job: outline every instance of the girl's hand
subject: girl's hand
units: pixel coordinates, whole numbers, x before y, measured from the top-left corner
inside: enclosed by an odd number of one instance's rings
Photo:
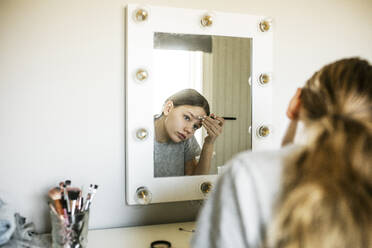
[[[207,131],[208,135],[205,139],[205,143],[213,144],[218,136],[222,133],[222,131],[224,123],[224,119],[213,114],[209,115],[211,116],[207,116],[203,118],[202,123],[202,124]]]
[[[301,94],[301,88],[298,88],[295,94],[290,101],[289,105],[287,109],[287,117],[291,120],[297,120],[298,118],[300,108],[301,104],[301,98],[300,100]]]

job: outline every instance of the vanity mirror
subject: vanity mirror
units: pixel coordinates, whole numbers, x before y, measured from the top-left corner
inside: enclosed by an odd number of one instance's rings
[[[224,130],[214,144],[214,155],[212,156],[211,167],[208,174],[217,174],[218,169],[235,154],[244,150],[251,149],[251,135],[247,127],[251,127],[251,88],[249,84],[251,64],[251,38],[234,37],[211,35],[199,35],[164,33],[154,32],[154,39],[153,64],[154,88],[153,101],[154,115],[161,115],[164,102],[170,96],[183,89],[192,88],[198,91],[208,100],[210,108],[217,116],[225,117]],[[159,167],[156,157],[164,157],[155,149],[154,176],[177,176],[184,175],[184,169],[180,168],[179,173],[169,173],[170,169],[163,174]],[[196,131],[194,136],[202,148],[207,133],[205,127]],[[174,154],[168,154],[170,162],[172,157],[177,160]],[[175,161],[167,167],[175,166],[179,161]],[[165,144],[156,144],[161,147]]]
[[[229,13],[211,12],[200,10],[180,9],[149,6],[128,5],[126,19],[126,164],[126,197],[128,204],[139,204],[202,199],[211,188],[217,176],[223,169],[223,164],[241,150],[269,148],[271,144],[271,131],[272,37],[272,28],[271,21],[263,17]],[[205,96],[209,103],[212,113],[226,117],[223,133],[217,139],[209,175],[190,176],[154,177],[154,116],[161,113],[164,102],[171,95],[185,88],[193,88]],[[195,136],[201,146],[207,132],[202,128]]]

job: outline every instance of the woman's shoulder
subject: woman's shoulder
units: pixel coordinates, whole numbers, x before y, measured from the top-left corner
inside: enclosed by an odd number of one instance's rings
[[[231,176],[238,175],[244,173],[257,173],[270,174],[280,171],[285,161],[288,157],[298,153],[298,152],[302,150],[302,147],[298,145],[289,145],[279,149],[273,150],[249,151],[245,151],[240,153],[233,157],[230,161],[226,163],[226,173],[233,175]]]

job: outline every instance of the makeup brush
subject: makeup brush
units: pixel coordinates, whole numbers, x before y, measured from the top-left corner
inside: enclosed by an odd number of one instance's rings
[[[225,120],[237,120],[237,118],[235,117],[221,117]]]
[[[65,187],[67,188],[71,186],[71,180],[66,180],[65,183]]]
[[[93,186],[91,183],[88,190],[88,192],[85,203],[84,202],[83,210],[87,210],[88,209],[88,205],[91,197]]]
[[[71,181],[70,180],[66,180],[64,184],[64,197],[66,202],[67,208],[67,212],[69,213],[71,212],[70,203],[69,197],[67,192],[67,188],[71,185]]]
[[[55,208],[56,212],[60,215],[63,215],[63,208],[60,201],[61,199],[61,192],[60,188],[56,187],[49,190],[48,194],[49,198],[53,201]]]
[[[50,201],[48,204],[52,212],[57,216],[59,216],[59,215],[56,210],[54,206]]]
[[[82,185],[80,192],[79,190],[79,195],[77,201],[76,207],[78,211],[80,211],[82,207],[82,197],[83,187]]]
[[[62,199],[64,196],[64,182],[60,182],[59,185],[61,191]]]
[[[86,202],[86,205],[84,209],[87,210],[89,210],[90,206],[95,195],[98,187],[98,185],[91,185],[90,190],[92,192],[88,193],[88,194]]]
[[[61,192],[61,198],[62,208],[64,209],[68,208],[67,207],[66,199],[64,191],[65,191],[64,182],[60,182],[59,185]]]
[[[79,198],[80,190],[79,188],[71,188],[71,187],[67,189],[68,196],[70,200],[71,204],[71,215],[73,216],[75,212],[78,198]]]
[[[62,222],[64,220],[64,216],[57,213],[57,212],[54,206],[50,201],[49,204],[48,204],[51,210],[54,214],[55,216],[59,216],[58,217]]]
[[[63,211],[64,211],[64,215],[63,215],[65,222],[66,225],[68,226],[70,222],[69,219],[68,214],[66,208],[64,208]]]

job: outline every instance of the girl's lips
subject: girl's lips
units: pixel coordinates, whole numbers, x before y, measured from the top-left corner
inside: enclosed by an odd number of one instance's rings
[[[179,132],[177,132],[177,136],[182,140],[185,140],[186,138],[186,136]]]

